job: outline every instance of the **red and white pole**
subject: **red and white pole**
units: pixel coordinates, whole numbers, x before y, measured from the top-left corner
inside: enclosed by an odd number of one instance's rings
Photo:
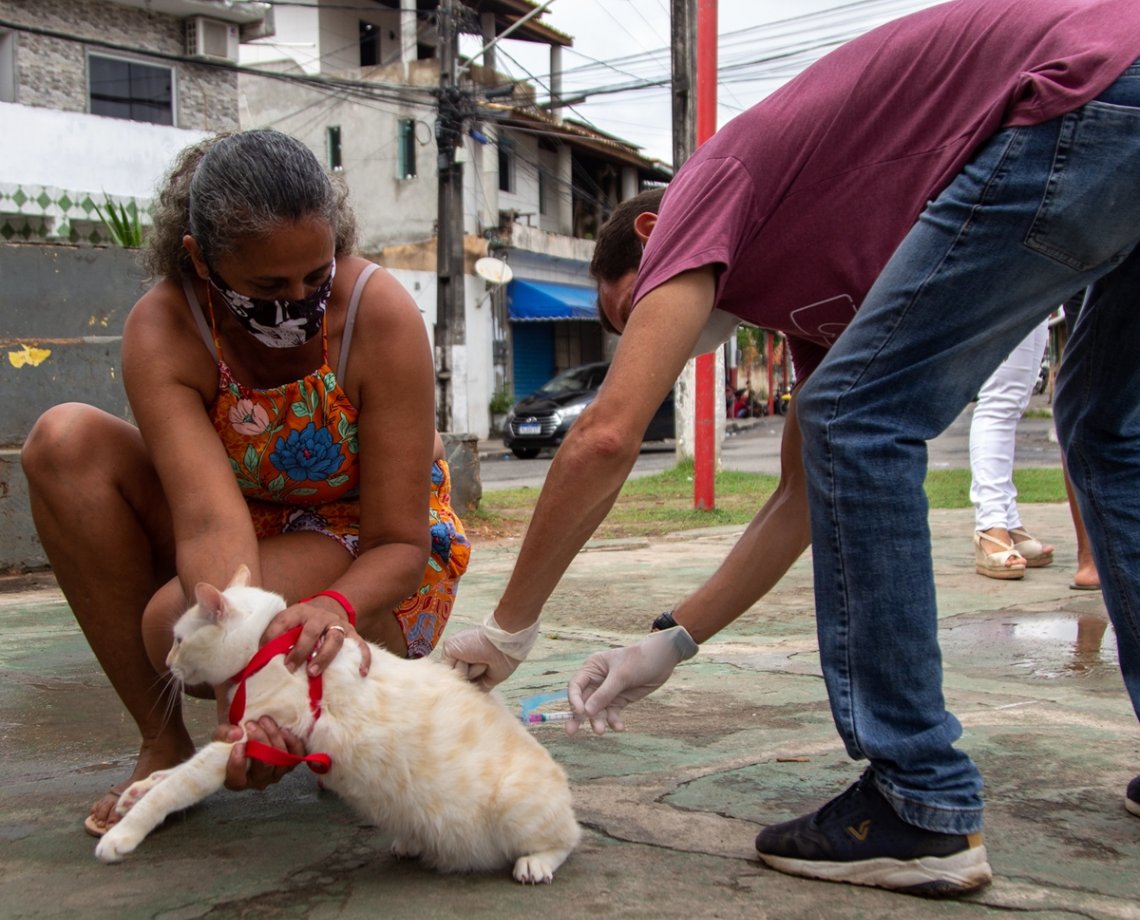
[[[717,407],[723,413],[722,385],[718,387],[716,379],[716,354],[711,353],[698,356],[695,363],[694,484],[694,507],[699,510],[712,510],[715,506],[716,423]],[[698,147],[716,132],[717,107],[717,0],[698,0],[697,19],[697,72],[696,139]]]

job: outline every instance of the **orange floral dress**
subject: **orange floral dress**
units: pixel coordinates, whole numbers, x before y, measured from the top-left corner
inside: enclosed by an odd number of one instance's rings
[[[358,553],[359,513],[358,412],[341,387],[328,361],[327,333],[322,327],[323,357],[321,366],[301,379],[271,388],[252,388],[237,381],[223,357],[211,302],[208,306],[209,326],[219,373],[219,391],[208,411],[248,506],[258,539],[289,532],[314,531],[333,538],[355,557]],[[451,507],[451,482],[447,462],[439,459],[433,463],[428,519],[432,547],[421,587],[393,611],[406,638],[409,658],[426,657],[438,642],[454,605],[458,581],[469,563],[470,547],[460,520]],[[192,308],[199,306],[190,292]]]

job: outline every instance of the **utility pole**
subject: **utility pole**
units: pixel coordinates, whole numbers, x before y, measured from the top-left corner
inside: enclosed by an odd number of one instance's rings
[[[696,72],[696,44],[695,40],[696,0],[671,0],[672,92],[672,134],[673,168],[674,174],[696,149],[696,111],[695,98]]]
[[[456,153],[462,146],[465,100],[458,83],[458,25],[454,0],[440,0],[438,15],[440,78],[438,93],[438,112],[435,131],[438,155],[437,274],[437,311],[435,327],[437,398],[437,427],[442,432],[451,432],[454,420],[454,392],[455,350],[465,344],[465,312],[463,200],[463,166]]]

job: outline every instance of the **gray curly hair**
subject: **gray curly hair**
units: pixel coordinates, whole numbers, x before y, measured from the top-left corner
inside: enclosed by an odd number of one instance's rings
[[[356,225],[343,183],[330,177],[307,147],[293,137],[269,128],[215,136],[184,149],[176,160],[157,199],[145,265],[153,276],[176,280],[192,271],[192,263],[181,241],[187,233],[195,238],[204,259],[210,264],[230,252],[242,240],[264,236],[283,224],[314,216],[325,219],[335,230],[337,256],[353,252],[356,240]]]

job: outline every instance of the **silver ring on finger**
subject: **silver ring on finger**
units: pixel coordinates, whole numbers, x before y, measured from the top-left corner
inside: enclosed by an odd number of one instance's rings
[[[333,625],[326,628],[325,633],[329,632],[333,630],[337,630],[342,634],[342,638],[347,638],[347,633],[345,628],[339,625]]]

